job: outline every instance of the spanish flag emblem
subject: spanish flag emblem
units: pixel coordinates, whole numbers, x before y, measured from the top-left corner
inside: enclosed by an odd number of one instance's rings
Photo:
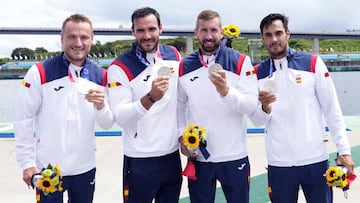
[[[271,199],[272,196],[272,189],[269,183],[268,186],[268,194]]]
[[[40,190],[36,189],[36,203],[40,203]]]
[[[121,83],[119,82],[112,82],[108,84],[108,87],[111,88],[121,86]]]
[[[297,83],[301,83],[302,81],[301,75],[297,75],[295,80],[296,82]]]
[[[27,82],[24,80],[23,79],[22,85],[25,87],[30,88],[31,84]]]
[[[129,196],[129,186],[127,185],[124,186],[124,192],[123,190],[124,194],[124,200],[127,201]]]
[[[251,70],[246,72],[246,76],[251,76],[249,75],[255,74],[255,70]]]

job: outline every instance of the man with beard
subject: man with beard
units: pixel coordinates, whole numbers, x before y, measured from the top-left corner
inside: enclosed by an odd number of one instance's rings
[[[106,70],[98,67],[87,58],[93,42],[93,27],[89,18],[80,14],[73,14],[63,22],[61,33],[62,53],[32,66],[27,73],[20,89],[18,102],[14,117],[14,128],[16,143],[17,162],[23,170],[23,179],[28,186],[33,185],[32,177],[50,164],[54,167],[57,163],[62,173],[62,191],[57,191],[44,195],[39,189],[36,196],[37,202],[46,203],[63,203],[63,192],[67,190],[69,202],[92,203],[95,186],[95,144],[94,129],[95,121],[106,130],[113,125],[113,115],[105,99],[104,89],[106,85]],[[51,188],[55,186],[43,184],[43,186]]]
[[[190,54],[181,61],[179,69],[178,110],[178,126],[179,132],[186,128],[187,123],[196,123],[206,129],[207,150],[209,154],[203,153],[192,153],[180,141],[182,153],[189,157],[197,157],[194,162],[197,180],[188,179],[188,184],[191,202],[196,203],[205,203],[214,202],[217,180],[220,183],[228,203],[238,202],[245,203],[249,202],[249,189],[250,167],[246,142],[247,119],[257,108],[258,87],[255,73],[249,57],[230,48],[220,45],[223,34],[220,15],[216,11],[204,10],[198,16],[194,32],[199,42],[199,50]],[[215,64],[220,65],[223,69],[211,71]]]
[[[182,180],[181,171],[181,164],[176,123],[176,110],[178,75],[178,67],[181,57],[176,48],[159,44],[159,37],[162,31],[159,13],[152,8],[144,7],[134,11],[131,17],[132,23],[132,32],[136,39],[131,49],[117,57],[109,67],[108,81],[110,100],[110,104],[115,116],[116,123],[123,128],[124,148],[123,181],[123,192],[124,202],[128,203],[151,202],[154,198],[156,203],[177,203],[179,198]]]
[[[274,13],[264,17],[260,24],[260,30],[264,44],[270,56],[256,67],[258,76],[260,89],[259,98],[261,104],[252,119],[255,125],[266,124],[266,148],[268,164],[268,174],[269,196],[272,202],[281,203],[297,202],[300,185],[308,203],[320,202],[332,203],[332,190],[326,183],[324,175],[329,166],[325,130],[323,118],[329,126],[330,132],[338,150],[337,164],[343,165],[347,168],[348,174],[352,174],[355,166],[351,156],[351,151],[347,137],[345,124],[332,80],[326,66],[320,57],[295,51],[290,48],[288,42],[290,35],[288,27],[288,18],[281,14]]]

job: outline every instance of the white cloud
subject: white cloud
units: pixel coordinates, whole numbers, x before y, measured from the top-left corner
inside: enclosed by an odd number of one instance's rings
[[[360,3],[358,0],[315,0],[292,1],[286,0],[256,0],[252,1],[236,0],[238,1],[230,0],[212,1],[206,0],[181,0],[177,1],[161,0],[138,0],[134,1],[94,0],[90,1],[86,0],[34,0],[30,1],[26,0],[6,0],[2,4],[0,15],[0,26],[5,27],[60,27],[64,19],[68,16],[74,13],[82,13],[90,17],[95,27],[102,28],[114,28],[120,25],[127,27],[131,27],[130,17],[133,11],[138,8],[145,6],[151,6],[159,11],[164,27],[175,28],[194,28],[196,17],[201,10],[208,9],[212,9],[218,11],[222,17],[223,24],[235,23],[242,29],[251,30],[258,30],[259,24],[263,17],[272,12],[282,13],[290,17],[289,28],[294,31],[335,32],[344,32],[348,29],[360,29],[359,21],[360,17],[358,10]],[[0,57],[9,57],[13,49],[20,47],[27,47],[33,49],[37,47],[43,47],[51,51],[60,50],[60,36],[0,35]],[[100,40],[102,43],[108,41],[113,41],[121,37],[113,37],[96,36],[95,40]]]

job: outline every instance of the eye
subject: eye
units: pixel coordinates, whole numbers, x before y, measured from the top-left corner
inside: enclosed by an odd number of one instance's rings
[[[82,35],[81,40],[87,40],[91,37],[87,36],[83,36]]]
[[[152,32],[156,32],[157,30],[157,28],[156,27],[153,27],[149,28],[149,31]]]
[[[282,31],[278,31],[277,33],[276,31],[276,36],[279,37],[283,35],[283,32]]]
[[[142,29],[136,29],[135,31],[138,33],[142,33],[146,30]]]
[[[272,34],[270,33],[264,33],[264,37],[267,38],[271,38],[272,36]]]
[[[72,40],[76,38],[74,35],[68,35],[68,37],[67,38]]]

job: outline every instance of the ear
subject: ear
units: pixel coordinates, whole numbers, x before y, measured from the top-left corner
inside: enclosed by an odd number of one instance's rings
[[[131,31],[133,36],[135,37],[135,35],[134,28],[132,26]]]
[[[195,27],[194,32],[194,39],[197,39],[197,29]]]
[[[61,38],[60,41],[61,39],[61,44],[63,44],[63,41],[64,37],[62,31],[60,34]]]
[[[159,26],[159,31],[161,35],[163,28],[162,24],[161,23]]]
[[[221,37],[219,38],[223,39],[224,37],[224,29],[221,28],[221,32],[220,33]]]
[[[289,28],[286,32],[287,38],[288,40],[290,37],[290,32]]]
[[[264,35],[262,33],[260,36],[263,43],[265,42]]]

